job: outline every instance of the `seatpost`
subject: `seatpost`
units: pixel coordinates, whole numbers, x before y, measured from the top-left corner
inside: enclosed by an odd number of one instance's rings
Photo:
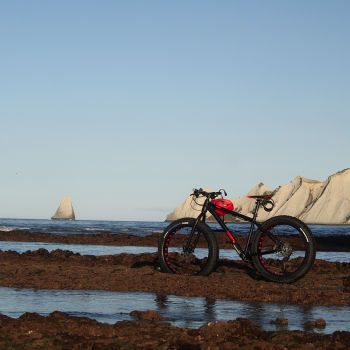
[[[255,208],[253,214],[253,218],[255,221],[258,215],[258,212],[261,200],[260,202],[260,199],[257,199]]]
[[[253,232],[254,226],[254,222],[256,219],[258,215],[258,212],[260,204],[260,199],[257,199],[255,208],[253,212],[253,220],[251,223],[251,224],[247,241],[246,247],[244,252],[244,256],[247,258],[249,258],[250,247],[251,239]]]

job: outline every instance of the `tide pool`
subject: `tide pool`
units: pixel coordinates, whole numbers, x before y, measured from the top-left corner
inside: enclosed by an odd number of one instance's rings
[[[54,311],[62,311],[74,316],[86,317],[110,324],[123,320],[133,320],[129,313],[134,310],[156,310],[173,325],[178,327],[197,328],[208,322],[215,321],[229,321],[240,317],[249,319],[266,330],[278,330],[282,329],[306,331],[305,323],[321,318],[325,319],[327,324],[325,329],[313,331],[325,333],[332,333],[337,330],[350,331],[350,307],[301,306],[276,304],[248,303],[236,301],[212,299],[201,297],[186,297],[156,293],[136,292],[103,291],[89,290],[49,290],[19,289],[0,287],[0,312],[10,317],[16,318],[27,312],[36,312],[44,316]],[[270,321],[277,318],[288,318],[288,326],[283,327],[271,324]]]

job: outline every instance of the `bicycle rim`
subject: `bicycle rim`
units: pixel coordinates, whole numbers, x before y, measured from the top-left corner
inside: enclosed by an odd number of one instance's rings
[[[206,271],[210,268],[212,252],[212,247],[206,234],[197,228],[192,236],[191,234],[192,226],[182,225],[176,227],[168,233],[164,243],[163,251],[165,263],[171,272],[179,274],[192,275],[207,274]]]
[[[310,247],[308,234],[302,227],[298,227],[289,223],[282,223],[265,228],[265,229],[261,234],[258,241],[257,253],[260,265],[267,274],[275,277],[276,280],[294,280],[302,276],[307,271],[310,259]]]

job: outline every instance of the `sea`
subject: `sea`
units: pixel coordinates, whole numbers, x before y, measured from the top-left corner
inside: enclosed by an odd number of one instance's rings
[[[21,230],[29,232],[39,232],[59,235],[76,234],[95,234],[99,233],[120,234],[129,234],[142,237],[148,235],[161,233],[169,223],[162,221],[117,221],[95,220],[76,220],[72,221],[40,219],[22,219],[0,218],[0,231],[6,231]],[[315,236],[348,235],[350,239],[350,225],[308,225]],[[250,225],[242,223],[227,223],[228,227],[234,231],[237,235],[244,235],[248,233]],[[219,229],[218,225],[214,223],[208,223],[214,229]]]

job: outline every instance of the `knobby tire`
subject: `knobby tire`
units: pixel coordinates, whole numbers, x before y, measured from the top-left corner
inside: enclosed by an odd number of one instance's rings
[[[191,231],[195,223],[195,219],[191,218],[183,218],[173,222],[164,230],[159,239],[158,246],[158,255],[159,263],[163,272],[190,275],[209,275],[216,267],[219,254],[219,250],[216,237],[208,225],[202,222],[197,224],[195,232],[190,241]]]
[[[309,271],[313,264],[316,252],[314,239],[310,230],[306,224],[296,218],[288,216],[276,216],[265,221],[260,229],[253,238],[251,252],[252,258],[252,262],[256,270],[261,274],[264,279],[275,282],[286,283],[292,283],[304,276]]]

